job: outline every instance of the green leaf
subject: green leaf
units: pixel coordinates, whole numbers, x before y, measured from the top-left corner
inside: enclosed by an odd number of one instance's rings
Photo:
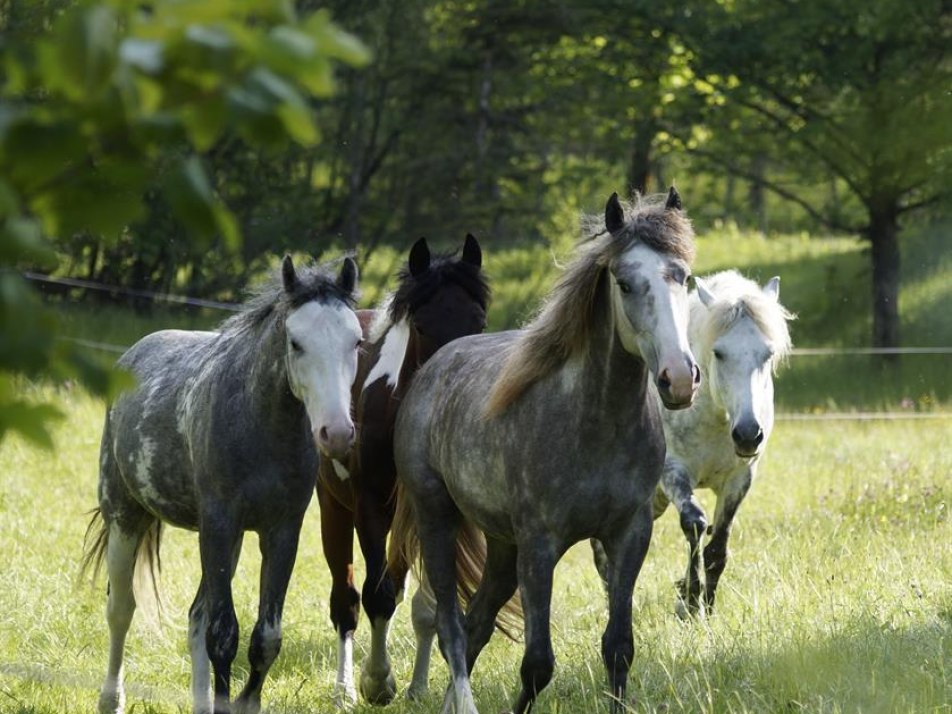
[[[24,438],[45,449],[52,450],[54,445],[48,426],[50,422],[64,418],[63,413],[53,405],[47,404],[31,404],[21,401],[7,401],[0,401],[0,442],[8,431],[14,431],[20,433]]]
[[[18,216],[9,216],[0,226],[0,263],[15,265],[20,262],[25,262],[44,265],[53,268],[56,264],[56,253],[52,248],[43,238],[39,224],[35,219]]]
[[[117,39],[118,19],[114,11],[105,4],[94,4],[87,7],[74,8],[65,14],[51,41],[55,47],[59,62],[58,70],[63,81],[59,83],[59,88],[76,100],[93,99],[104,90],[117,61]],[[55,70],[47,63],[46,72]]]
[[[356,66],[362,66],[368,63],[372,56],[370,50],[355,36],[341,29],[331,21],[330,16],[326,9],[321,9],[309,17],[303,24],[317,43],[318,51],[325,56]]]
[[[177,218],[199,238],[207,240],[220,233],[227,244],[237,244],[239,237],[238,229],[233,217],[217,199],[199,158],[192,156],[181,162],[168,176],[165,182],[165,194]]]
[[[119,48],[119,57],[125,63],[146,74],[155,75],[162,71],[165,65],[162,42],[131,37],[122,41]]]
[[[306,107],[287,103],[281,105],[277,111],[278,115],[292,139],[305,146],[310,146],[317,143],[319,136],[317,129],[314,124],[310,110]]]

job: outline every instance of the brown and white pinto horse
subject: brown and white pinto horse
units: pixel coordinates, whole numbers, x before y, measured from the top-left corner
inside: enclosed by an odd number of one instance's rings
[[[334,696],[339,707],[357,702],[353,676],[353,642],[361,601],[370,621],[372,635],[370,653],[363,666],[360,682],[361,695],[369,702],[383,705],[392,699],[396,689],[386,649],[388,626],[406,579],[407,567],[388,571],[386,547],[394,510],[395,471],[392,436],[398,405],[416,370],[442,346],[461,336],[479,333],[484,329],[489,290],[481,269],[482,258],[479,243],[471,234],[466,236],[461,257],[433,257],[423,237],[411,249],[407,266],[400,272],[398,289],[379,310],[358,312],[366,336],[353,389],[357,441],[345,459],[321,460],[317,488],[320,505],[323,551],[332,575],[331,618],[339,636],[338,670]],[[353,534],[356,529],[365,562],[366,576],[361,595],[355,588],[353,566]]]

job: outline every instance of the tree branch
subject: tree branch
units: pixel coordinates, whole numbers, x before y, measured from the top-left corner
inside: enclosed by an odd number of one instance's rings
[[[731,173],[737,176],[748,180],[771,191],[781,197],[798,205],[815,220],[831,229],[849,233],[862,233],[866,227],[847,224],[843,223],[835,218],[824,214],[816,209],[805,199],[786,188],[754,172],[729,161],[713,152],[706,151],[702,149],[688,149],[689,153],[712,160],[725,167]]]

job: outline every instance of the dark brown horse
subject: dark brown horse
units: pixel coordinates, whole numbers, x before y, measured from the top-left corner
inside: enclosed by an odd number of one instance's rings
[[[416,370],[442,346],[461,336],[479,333],[484,329],[489,290],[481,270],[481,249],[475,237],[467,235],[460,258],[432,257],[423,237],[411,249],[408,264],[400,273],[398,289],[379,310],[359,312],[366,338],[352,392],[358,440],[345,459],[321,459],[317,489],[320,504],[323,550],[332,575],[331,618],[339,635],[338,670],[335,698],[339,706],[356,700],[353,673],[353,637],[357,624],[361,600],[371,624],[372,637],[370,653],[361,671],[360,690],[366,701],[384,705],[395,695],[395,684],[385,646],[389,623],[403,587],[407,569],[396,566],[392,572],[387,569],[386,543],[393,516],[395,477],[392,436],[398,405]],[[353,534],[356,529],[366,566],[366,577],[361,594],[355,588],[353,570]]]

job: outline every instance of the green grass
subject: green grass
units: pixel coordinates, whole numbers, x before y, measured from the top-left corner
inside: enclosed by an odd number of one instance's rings
[[[684,569],[685,546],[672,512],[660,519],[634,598],[636,658],[629,686],[637,712],[949,712],[952,699],[952,551],[949,523],[952,477],[947,418],[912,422],[832,423],[779,422],[758,480],[740,512],[716,616],[706,621],[682,623],[673,614],[673,582]],[[107,656],[103,585],[76,584],[87,510],[95,504],[97,456],[103,406],[80,391],[42,387],[38,396],[55,401],[69,416],[55,429],[56,451],[42,452],[12,436],[0,446],[0,551],[4,556],[0,587],[0,711],[21,714],[93,711]],[[264,691],[270,712],[328,712],[335,671],[335,641],[328,615],[328,577],[320,553],[318,511],[312,503],[287,604],[284,648]],[[169,528],[163,548],[166,624],[155,630],[137,616],[129,641],[127,663],[128,711],[143,714],[188,711],[189,668],[185,632],[188,606],[199,578],[195,535]],[[598,641],[605,622],[605,604],[586,547],[573,548],[557,569],[552,620],[558,667],[535,712],[608,712]],[[521,647],[496,636],[473,674],[479,710],[496,713],[508,705],[517,685]],[[247,637],[253,624],[259,557],[251,534],[234,584],[243,640],[235,670],[238,681],[245,677]],[[413,647],[407,606],[400,607],[394,624],[393,655],[400,687],[408,683]],[[436,711],[447,670],[436,656],[429,699],[415,706],[399,700],[384,711],[405,713]],[[369,640],[364,622],[358,632],[358,660]]]

